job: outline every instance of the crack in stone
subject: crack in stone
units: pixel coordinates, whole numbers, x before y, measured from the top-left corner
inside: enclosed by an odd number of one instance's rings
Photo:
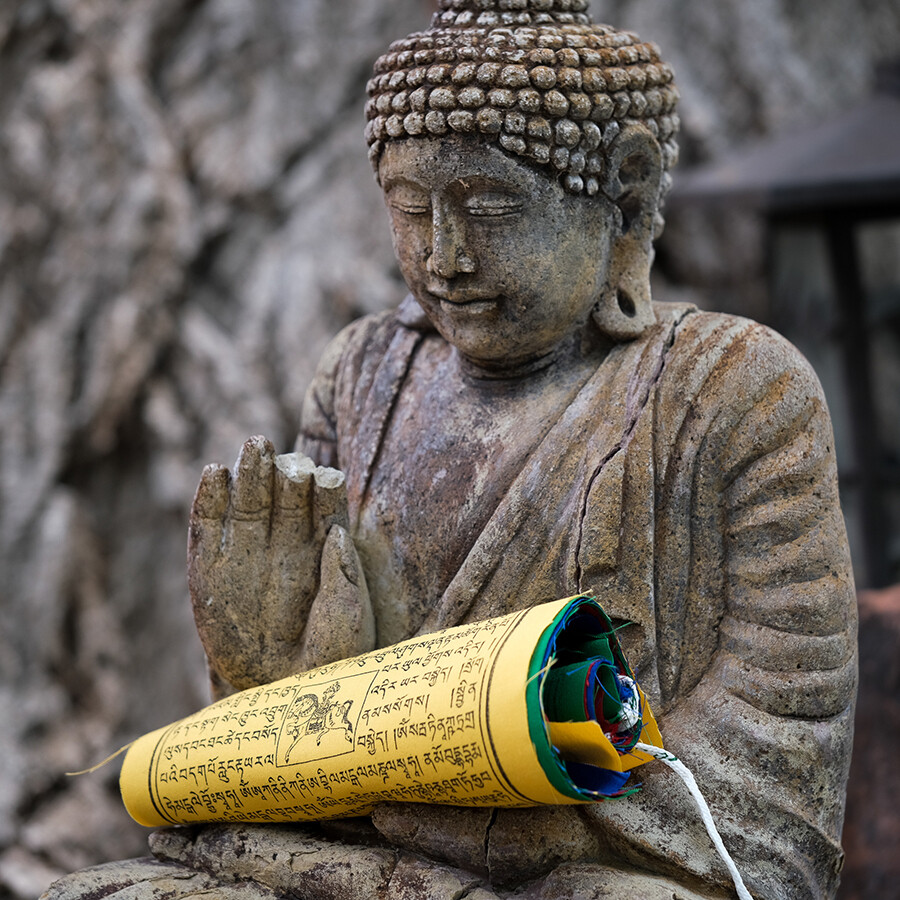
[[[580,556],[583,540],[588,500],[594,483],[612,459],[628,447],[643,413],[646,409],[662,376],[670,352],[675,342],[681,324],[688,313],[686,312],[673,323],[670,334],[662,348],[656,368],[649,382],[646,392],[627,423],[621,438],[596,467],[590,477],[584,492],[579,516],[578,535],[574,554],[575,574],[575,583],[579,592],[583,591],[582,579],[583,575]]]
[[[484,852],[485,868],[488,877],[488,881],[492,882],[492,876],[490,864],[490,838],[491,832],[497,820],[499,813],[499,807],[492,810],[491,818],[486,827],[484,838]]]

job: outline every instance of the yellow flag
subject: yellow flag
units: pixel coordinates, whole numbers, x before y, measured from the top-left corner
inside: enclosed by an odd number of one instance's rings
[[[123,799],[132,818],[147,826],[215,821],[285,822],[364,814],[384,800],[479,806],[526,806],[585,802],[620,793],[628,770],[651,758],[630,748],[636,741],[663,746],[644,694],[634,685],[634,705],[640,716],[625,736],[608,734],[591,717],[570,727],[547,721],[542,702],[542,683],[560,657],[598,637],[609,640],[619,655],[608,664],[629,675],[610,623],[594,599],[581,597],[536,606],[527,610],[417,638],[233,695],[187,718],[138,739],[126,753],[120,780]],[[615,681],[626,700],[628,676]]]

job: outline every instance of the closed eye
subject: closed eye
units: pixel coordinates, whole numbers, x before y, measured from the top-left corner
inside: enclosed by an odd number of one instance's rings
[[[431,204],[429,195],[419,187],[405,182],[400,182],[390,187],[386,192],[386,199],[391,209],[406,215],[419,216],[431,213]]]
[[[429,205],[403,203],[390,201],[390,208],[407,215],[418,216],[426,215],[431,213],[431,209]]]
[[[518,197],[504,193],[496,192],[479,192],[466,198],[464,205],[469,215],[476,217],[502,217],[511,216],[521,212],[524,204]]]

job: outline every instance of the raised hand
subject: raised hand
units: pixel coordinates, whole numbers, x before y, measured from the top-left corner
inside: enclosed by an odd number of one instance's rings
[[[296,454],[275,455],[271,442],[255,436],[245,443],[231,474],[225,466],[209,465],[204,471],[192,505],[188,547],[188,581],[196,623],[208,658],[214,694],[219,696],[371,649],[374,645],[374,623],[364,576],[348,528],[346,488],[341,471],[316,466],[309,458]]]

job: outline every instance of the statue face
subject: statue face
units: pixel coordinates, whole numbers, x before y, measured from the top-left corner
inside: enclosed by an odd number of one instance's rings
[[[388,143],[378,169],[391,219],[395,252],[407,285],[439,333],[471,361],[493,368],[521,365],[554,354],[584,325],[605,280],[612,240],[613,207],[605,198],[568,195],[557,181],[476,138],[455,135],[445,138],[410,139]]]

